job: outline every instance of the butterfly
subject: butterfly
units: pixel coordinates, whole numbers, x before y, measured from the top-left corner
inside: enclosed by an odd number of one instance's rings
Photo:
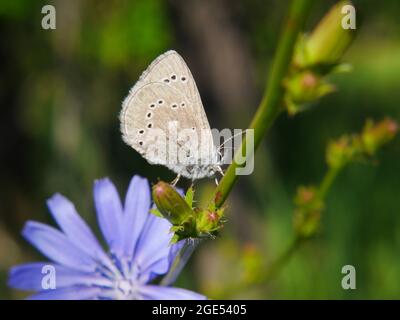
[[[123,140],[140,154],[151,164],[157,164],[165,166],[177,174],[174,184],[183,176],[193,181],[202,178],[215,176],[217,172],[223,174],[220,163],[218,150],[215,146],[209,123],[194,79],[188,67],[183,59],[176,51],[170,50],[156,58],[142,74],[123,102],[120,117],[121,129]],[[179,133],[173,134],[174,127]],[[180,135],[183,131],[186,135]]]

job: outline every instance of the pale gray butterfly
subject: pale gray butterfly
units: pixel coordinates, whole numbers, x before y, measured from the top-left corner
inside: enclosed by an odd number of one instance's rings
[[[215,176],[216,172],[223,174],[218,157],[218,152],[214,144],[211,129],[203,107],[199,93],[192,75],[182,57],[176,52],[171,50],[157,57],[143,73],[124,100],[120,117],[123,140],[143,156],[149,163],[163,165],[174,171],[178,175],[175,184],[181,175],[192,180]],[[175,129],[180,130],[178,134],[171,134]],[[185,130],[185,135],[179,134]]]

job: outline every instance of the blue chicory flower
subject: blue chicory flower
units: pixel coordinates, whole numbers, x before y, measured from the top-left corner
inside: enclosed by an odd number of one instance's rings
[[[169,231],[171,224],[166,220],[149,213],[151,202],[150,188],[147,180],[135,175],[130,183],[123,207],[115,186],[107,178],[96,181],[94,187],[94,198],[99,226],[109,249],[109,255],[105,252],[84,220],[80,217],[72,203],[60,194],[56,194],[47,201],[50,212],[62,231],[39,222],[27,221],[22,234],[30,243],[53,262],[41,262],[24,264],[11,268],[9,278],[9,286],[25,291],[37,291],[29,298],[37,299],[205,299],[202,295],[183,289],[150,284],[156,276],[166,274],[183,243],[182,241],[174,245],[169,245],[172,235]],[[43,289],[44,269],[50,265],[55,272],[55,288]]]

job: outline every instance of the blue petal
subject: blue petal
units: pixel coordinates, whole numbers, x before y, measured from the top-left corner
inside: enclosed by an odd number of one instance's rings
[[[55,284],[56,288],[78,285],[95,285],[99,286],[112,287],[113,284],[111,280],[94,273],[86,273],[70,269],[56,264],[52,264],[49,262],[39,262],[35,263],[32,263],[15,266],[10,270],[8,284],[11,287],[22,290],[29,291],[39,291],[43,290],[42,282],[48,273],[45,268],[46,267],[50,266],[54,267]]]
[[[96,180],[94,187],[94,197],[98,220],[101,231],[112,252],[117,254],[121,254],[121,226],[123,211],[119,195],[115,187],[109,179],[105,178],[106,179]]]
[[[147,300],[204,300],[208,298],[200,294],[187,290],[179,288],[167,287],[151,285],[148,285],[139,287],[139,292],[142,297]]]
[[[170,246],[169,254],[166,260],[164,256],[159,260],[155,262],[140,273],[139,279],[140,283],[148,283],[158,276],[158,275],[165,274],[170,271],[171,267],[180,251],[185,244],[187,240],[182,240]],[[174,277],[171,277],[168,283],[163,282],[163,285],[170,285],[175,281],[181,270],[177,270]]]
[[[35,294],[29,297],[28,299],[33,300],[88,300],[97,299],[101,292],[101,288],[97,287],[92,287],[77,286],[73,287],[69,287],[57,289],[52,290],[52,289],[42,291]]]
[[[168,271],[169,264],[170,242],[172,235],[170,232],[171,224],[165,219],[149,214],[136,248],[135,253],[134,260],[143,272],[143,273],[147,273],[154,272],[152,273],[162,274]]]
[[[88,226],[77,212],[72,202],[60,194],[56,194],[48,200],[47,204],[52,215],[60,227],[71,242],[83,251],[94,258],[99,260],[108,265],[110,262],[108,258]]]
[[[61,232],[54,228],[44,224],[32,221],[28,221],[23,229],[22,234],[30,243],[46,256],[55,262],[78,270],[87,271],[92,271],[96,269],[96,264],[94,260],[84,252],[77,247]]]
[[[157,277],[157,276],[162,275],[167,273],[169,269],[169,264],[167,259],[163,258],[161,258],[150,266],[145,269],[145,270],[141,271],[139,275],[132,275],[132,279],[137,281],[142,284],[150,283],[151,281]]]
[[[148,217],[151,203],[151,199],[150,188],[147,179],[138,176],[134,176],[131,181],[129,186],[125,200],[124,213],[122,228],[123,242],[123,250],[126,257],[131,258],[133,255],[136,244],[147,218]]]

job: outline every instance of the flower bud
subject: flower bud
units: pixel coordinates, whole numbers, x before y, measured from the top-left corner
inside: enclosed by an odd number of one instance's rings
[[[262,277],[262,275],[265,269],[264,261],[265,259],[261,250],[257,248],[254,244],[248,243],[243,246],[242,250],[241,261],[243,265],[243,278],[244,282],[249,283],[253,283]]]
[[[322,77],[311,71],[302,71],[294,74],[285,80],[285,84],[286,90],[285,100],[289,114],[293,115],[302,110],[306,108],[307,104],[311,103],[315,101],[323,96],[332,92],[335,90],[334,86],[328,83],[322,79]]]
[[[393,139],[396,134],[398,130],[398,125],[393,119],[387,118],[376,124],[371,120],[368,121],[365,126],[361,135],[361,137],[365,150],[369,155],[373,155],[380,147],[388,142]]]
[[[164,218],[170,221],[173,225],[177,226],[182,225],[193,215],[193,211],[183,197],[169,184],[165,182],[161,181],[153,186],[152,191],[153,199],[159,211]]]
[[[355,29],[347,29],[343,28],[342,23],[344,16],[342,12],[342,8],[347,5],[351,5],[351,1],[341,1],[333,6],[320,22],[310,35],[300,39],[296,49],[296,54],[294,60],[294,64],[299,67],[302,68],[314,66],[321,66],[327,72],[329,69],[337,64],[353,40],[355,35]]]
[[[296,196],[294,201],[297,207],[310,207],[315,206],[314,204],[317,198],[317,192],[315,188],[316,187],[308,187],[302,186],[298,188]]]
[[[322,201],[319,196],[315,187],[307,187],[301,186],[297,191],[296,196],[294,200],[296,207],[294,218],[294,227],[298,235],[303,238],[308,238],[315,234],[319,226],[321,213],[323,209],[324,205]]]
[[[349,136],[345,135],[338,139],[329,143],[327,148],[326,155],[326,159],[329,166],[333,168],[340,168],[345,165],[356,157],[362,154],[361,146],[361,142],[358,136]]]
[[[202,210],[198,212],[197,211],[196,222],[196,229],[199,236],[200,236],[204,234],[209,234],[219,229],[220,227],[220,219],[223,213],[223,209],[214,210],[210,210],[208,209],[206,210]]]

